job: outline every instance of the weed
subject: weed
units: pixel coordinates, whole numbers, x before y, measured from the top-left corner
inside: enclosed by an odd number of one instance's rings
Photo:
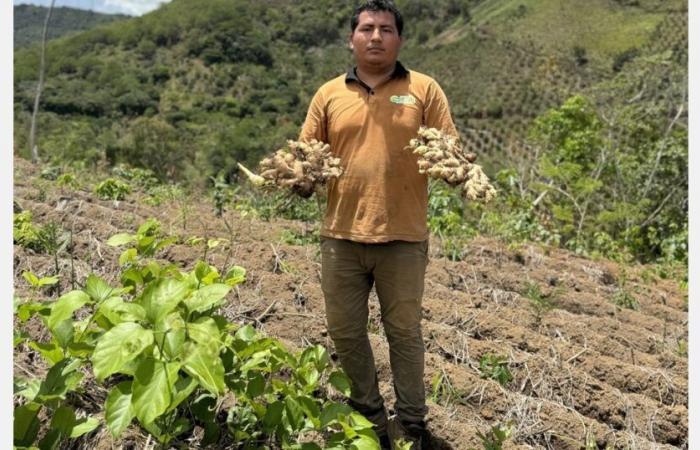
[[[487,353],[480,358],[479,365],[479,369],[482,378],[487,378],[496,380],[500,385],[504,386],[511,381],[513,377],[508,367],[508,363],[506,357],[489,353]]]
[[[94,192],[100,199],[107,200],[124,200],[129,193],[131,193],[131,188],[128,184],[113,178],[108,178],[101,182],[95,187]]]
[[[637,299],[631,294],[627,288],[627,275],[624,267],[618,281],[618,288],[614,294],[612,299],[613,303],[619,307],[628,309],[637,310],[639,309],[639,303]]]
[[[320,233],[318,227],[313,227],[309,228],[305,227],[302,231],[292,230],[286,229],[282,231],[280,239],[284,244],[302,246],[313,244],[318,244],[320,240]]]
[[[451,380],[444,370],[442,370],[434,375],[431,381],[432,390],[431,397],[432,401],[443,406],[448,406],[462,398],[462,393],[456,390]]]
[[[557,307],[557,303],[556,299],[562,291],[561,287],[548,294],[544,294],[541,290],[540,286],[535,282],[528,282],[526,287],[522,294],[525,297],[529,300],[530,306],[536,318],[537,323],[541,322],[542,317],[548,312]]]
[[[80,185],[75,175],[71,173],[66,173],[59,175],[56,179],[56,185],[62,188],[65,187],[72,189],[79,189]]]
[[[53,221],[51,221],[38,229],[36,234],[40,248],[53,257],[55,274],[58,274],[59,270],[58,257],[59,253],[65,249],[69,242],[68,233],[64,232],[60,226],[60,225]]]
[[[221,173],[216,177],[209,177],[213,183],[213,192],[212,194],[216,212],[216,217],[221,217],[224,211],[225,206],[231,202],[233,195],[233,193],[228,183],[225,181],[223,173]]]
[[[495,425],[485,434],[477,430],[477,435],[481,441],[483,450],[502,450],[504,442],[512,435],[513,429],[513,425],[510,423],[504,425],[499,424]]]
[[[680,339],[677,340],[677,345],[676,352],[679,356],[688,358],[688,344],[687,340],[678,338]]]
[[[13,223],[13,242],[23,247],[39,251],[41,250],[38,235],[38,228],[32,222],[32,214],[28,211],[22,211],[22,212],[14,214]]]

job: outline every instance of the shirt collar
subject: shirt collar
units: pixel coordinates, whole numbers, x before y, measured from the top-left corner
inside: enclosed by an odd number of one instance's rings
[[[346,84],[352,82],[357,82],[368,90],[370,89],[363,81],[358,78],[356,71],[356,67],[350,68],[346,74],[345,80]],[[390,78],[391,79],[399,78],[403,78],[408,75],[408,71],[397,59],[395,66],[395,68]]]

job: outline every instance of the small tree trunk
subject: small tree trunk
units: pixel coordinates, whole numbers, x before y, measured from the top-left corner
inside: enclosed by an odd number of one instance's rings
[[[31,120],[31,124],[29,140],[29,145],[31,153],[31,157],[32,163],[37,163],[39,158],[38,153],[38,149],[36,143],[36,122],[40,99],[41,93],[43,88],[45,67],[45,54],[48,26],[55,2],[55,0],[52,0],[45,19],[42,35],[41,54],[39,72],[39,76],[32,115]]]

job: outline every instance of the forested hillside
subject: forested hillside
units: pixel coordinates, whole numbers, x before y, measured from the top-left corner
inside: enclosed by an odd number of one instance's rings
[[[443,0],[436,2],[415,0],[398,2],[406,17],[406,44],[401,57],[407,67],[430,74],[443,85],[466,147],[476,153],[502,191],[498,204],[486,211],[454,203],[448,208],[462,218],[459,226],[491,234],[516,233],[519,237],[561,245],[584,254],[628,254],[641,260],[684,259],[687,209],[687,4],[680,0],[590,1]],[[50,42],[48,75],[39,118],[39,148],[44,160],[87,166],[124,163],[152,170],[159,179],[206,187],[212,176],[222,175],[227,182],[236,180],[238,161],[254,166],[261,157],[297,134],[311,96],[320,83],[346,70],[352,63],[346,45],[350,5],[331,1],[176,0],[149,14]],[[15,152],[26,157],[29,119],[36,81],[38,50],[36,46],[15,54]]]
[[[47,39],[54,39],[69,34],[89,29],[99,25],[130,17],[118,14],[104,14],[62,6],[58,6],[53,9]],[[23,4],[14,6],[14,48],[24,47],[41,41],[43,26],[48,8],[34,5]]]

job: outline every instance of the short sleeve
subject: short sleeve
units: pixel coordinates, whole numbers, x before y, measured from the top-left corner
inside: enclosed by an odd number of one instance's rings
[[[448,101],[442,89],[437,82],[433,80],[428,87],[426,106],[424,114],[424,125],[430,128],[437,128],[444,132],[454,136],[459,136],[454,123],[450,111]]]
[[[312,139],[315,139],[322,142],[327,142],[327,118],[325,101],[325,97],[321,89],[319,89],[311,100],[307,113],[299,138],[300,141],[308,141]]]

